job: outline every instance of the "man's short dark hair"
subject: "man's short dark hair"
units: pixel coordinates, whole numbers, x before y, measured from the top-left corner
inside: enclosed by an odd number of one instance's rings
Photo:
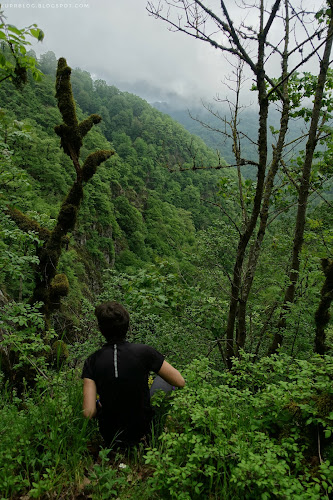
[[[127,310],[119,303],[114,301],[110,301],[98,305],[95,309],[95,314],[97,318],[100,331],[107,341],[117,340],[121,340],[125,338],[127,331],[129,327],[129,314]]]

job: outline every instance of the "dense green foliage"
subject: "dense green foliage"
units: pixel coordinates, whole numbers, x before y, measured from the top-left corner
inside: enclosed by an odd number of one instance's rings
[[[125,94],[101,81],[93,82],[89,74],[76,70],[72,78],[74,95],[83,111],[78,108],[80,118],[92,109],[101,115],[103,120],[99,130],[92,130],[86,139],[81,156],[85,159],[88,152],[95,148],[105,149],[116,148],[117,155],[100,168],[90,183],[86,186],[84,200],[71,246],[73,252],[68,254],[62,266],[71,267],[79,274],[77,262],[86,262],[89,269],[95,267],[98,271],[107,265],[114,264],[119,268],[151,261],[157,256],[177,256],[177,251],[191,246],[196,230],[207,227],[218,211],[215,207],[202,203],[200,199],[214,193],[220,174],[211,172],[176,174],[171,175],[166,168],[166,163],[172,167],[179,162],[186,168],[192,161],[188,146],[191,142],[207,164],[213,161],[214,155],[198,140],[189,136],[182,128],[135,96]],[[53,76],[49,75],[40,82],[30,81],[20,94],[4,84],[0,89],[0,96],[5,109],[2,113],[1,128],[3,162],[1,168],[1,175],[4,180],[3,197],[27,213],[37,212],[51,228],[61,200],[73,179],[66,156],[60,150],[52,128],[59,122],[59,113],[55,105]],[[53,60],[50,54],[41,59],[41,69]],[[29,293],[29,289],[23,288],[23,297]],[[67,266],[71,254],[73,266]],[[36,113],[36,109],[43,109],[41,114]],[[9,288],[8,293],[13,294],[14,290]],[[78,252],[83,255],[73,257]]]
[[[54,96],[55,56],[50,52],[40,58],[39,65],[46,77],[37,82],[30,78],[26,86],[18,92],[6,81],[0,87],[1,110],[0,119],[0,238],[1,369],[1,401],[0,498],[76,497],[81,494],[94,498],[165,498],[328,499],[333,492],[332,426],[333,422],[332,357],[313,357],[314,320],[324,279],[319,260],[332,254],[332,215],[322,197],[330,169],[332,142],[317,156],[313,179],[318,195],[309,208],[296,301],[291,307],[281,356],[265,357],[280,312],[293,236],[292,219],[297,191],[293,183],[281,182],[274,191],[271,218],[248,305],[246,353],[233,363],[233,371],[225,371],[222,334],[226,326],[230,279],[241,219],[237,197],[238,183],[232,169],[190,171],[193,165],[216,165],[218,158],[204,143],[138,97],[122,92],[78,69],[71,75],[79,120],[98,112],[104,120],[89,133],[80,152],[83,162],[92,150],[116,149],[116,155],[105,162],[86,185],[76,227],[70,235],[56,271],[67,274],[71,290],[53,319],[53,328],[45,333],[39,304],[28,304],[34,285],[34,268],[43,236],[31,227],[26,231],[18,228],[4,209],[9,202],[47,230],[53,229],[60,206],[76,175],[53,130],[61,120]],[[186,388],[165,399],[157,396],[155,432],[151,442],[125,454],[99,450],[102,445],[94,423],[82,419],[80,370],[84,359],[103,343],[93,313],[95,303],[111,299],[124,303],[131,314],[130,340],[152,345],[179,369],[185,369]],[[246,211],[254,199],[254,181],[242,181]],[[289,176],[299,179],[299,163],[293,162]],[[328,345],[332,345],[333,333],[331,323],[327,327]]]
[[[243,360],[235,362],[232,373],[223,373],[211,369],[206,359],[196,360],[186,371],[188,386],[170,401],[170,416],[160,437],[160,447],[147,451],[146,462],[154,466],[154,473],[148,484],[164,498],[191,499],[208,498],[243,499],[270,498],[317,499],[328,498],[333,490],[333,468],[330,464],[333,458],[332,438],[333,426],[333,396],[329,386],[333,374],[331,358],[326,362],[318,357],[310,361],[296,361],[284,356],[277,358],[264,358],[257,364],[253,364],[251,358],[246,356]],[[305,462],[316,456],[319,445],[321,449],[321,460],[312,468]]]
[[[0,82],[7,80],[11,81],[15,86],[19,87],[27,81],[27,74],[29,69],[36,80],[41,79],[42,73],[36,66],[36,59],[31,54],[27,53],[27,46],[31,45],[30,39],[43,40],[44,34],[42,30],[38,28],[36,24],[23,28],[19,28],[6,22],[6,19],[0,5],[0,38],[1,42],[0,55]]]
[[[185,389],[174,393],[166,399],[157,394],[154,398],[156,416],[153,436],[146,449],[143,444],[134,450],[109,454],[109,450],[101,450],[97,459],[100,442],[93,421],[88,426],[81,413],[81,384],[79,380],[80,371],[73,367],[78,358],[83,358],[97,346],[100,339],[95,334],[85,343],[81,342],[72,347],[68,361],[70,365],[59,370],[60,354],[54,357],[58,370],[45,365],[46,357],[39,357],[39,369],[34,390],[29,390],[27,385],[19,396],[6,385],[3,390],[0,411],[3,435],[0,453],[0,489],[2,498],[12,498],[27,492],[30,498],[43,498],[45,494],[53,493],[57,497],[74,497],[83,492],[95,499],[106,498],[184,499],[208,498],[281,499],[290,498],[318,500],[330,498],[333,486],[332,446],[333,426],[332,358],[319,356],[302,361],[283,355],[263,359],[253,364],[253,356],[243,355],[242,360],[235,360],[232,372],[216,370],[208,360],[202,356],[190,363],[184,373],[187,383]],[[30,345],[26,343],[32,332],[23,326],[21,341],[16,337],[16,345],[29,356],[36,348],[36,339]],[[26,324],[27,311],[16,311],[13,317]],[[143,340],[144,328],[132,332],[137,340]],[[30,318],[37,326],[39,317],[31,310]],[[89,314],[85,327],[89,330]]]

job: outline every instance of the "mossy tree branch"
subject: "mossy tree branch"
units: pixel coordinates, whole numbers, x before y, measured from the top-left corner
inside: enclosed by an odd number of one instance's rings
[[[35,221],[31,219],[15,207],[7,206],[6,208],[6,212],[21,230],[25,232],[33,231],[37,233],[39,238],[44,241],[46,241],[50,238],[51,231],[47,229],[42,227]]]
[[[43,309],[47,328],[49,326],[51,314],[60,307],[61,297],[67,295],[69,287],[68,278],[63,274],[57,274],[57,268],[67,234],[73,230],[77,220],[77,216],[83,196],[83,185],[93,177],[99,165],[114,154],[114,150],[101,150],[91,153],[81,167],[79,159],[84,136],[90,131],[93,126],[101,121],[101,117],[95,113],[80,123],[78,122],[70,79],[71,69],[64,58],[59,58],[56,79],[56,95],[58,106],[63,119],[63,123],[55,127],[55,131],[61,140],[61,146],[66,154],[70,157],[76,172],[76,179],[61,206],[54,229],[50,231],[42,228],[35,222],[31,220],[17,209],[9,208],[8,212],[20,228],[24,230],[35,230],[45,242],[38,250],[39,263],[36,268],[35,281],[35,288],[31,299],[32,303],[40,301],[44,304]]]

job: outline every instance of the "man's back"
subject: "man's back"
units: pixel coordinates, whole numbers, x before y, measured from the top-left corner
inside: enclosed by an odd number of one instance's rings
[[[115,437],[126,443],[137,442],[149,429],[152,413],[150,405],[148,383],[148,375],[150,371],[159,372],[165,358],[153,348],[142,344],[134,344],[123,341],[112,343],[108,343],[89,357],[84,364],[82,378],[94,379],[102,407],[98,416],[101,434],[107,442],[111,442]]]

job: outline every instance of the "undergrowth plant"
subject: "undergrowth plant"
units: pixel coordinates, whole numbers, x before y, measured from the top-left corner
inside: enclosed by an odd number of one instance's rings
[[[47,493],[70,492],[83,473],[84,467],[91,462],[87,449],[87,444],[89,437],[94,431],[94,425],[90,425],[82,416],[82,385],[77,373],[73,371],[66,370],[66,372],[48,372],[50,379],[46,380],[43,376],[37,376],[36,388],[32,391],[27,390],[19,396],[6,385],[3,389],[0,410],[1,432],[0,463],[0,498],[12,498],[19,494],[28,494],[30,498],[40,498]]]
[[[170,403],[169,416],[158,447],[151,447],[146,454],[146,462],[155,470],[149,482],[152,493],[160,492],[161,498],[176,498],[180,500],[206,498],[241,499],[330,499],[333,489],[333,453],[332,440],[333,420],[333,361],[331,357],[315,357],[307,361],[296,361],[287,356],[264,358],[254,365],[250,356],[244,356],[242,360],[234,360],[233,371],[220,373],[211,369],[207,359],[196,360],[188,369],[185,375],[187,386],[173,397]]]
[[[152,436],[146,448],[144,443],[126,452],[102,448],[95,457],[89,453],[92,441],[100,446],[102,441],[96,438],[96,423],[85,420],[82,415],[82,385],[77,370],[64,366],[62,370],[46,369],[47,378],[37,373],[35,389],[24,389],[19,396],[4,383],[0,408],[1,436],[0,459],[0,499],[8,499],[25,495],[30,498],[43,498],[47,495],[69,498],[83,492],[95,498],[140,498],[145,500],[166,499],[263,499],[330,500],[333,489],[333,388],[333,358],[316,356],[308,360],[296,360],[282,354],[254,362],[249,354],[234,362],[232,371],[215,371],[206,358],[196,359],[185,372],[186,387],[168,395],[156,394],[153,399],[156,413]]]

